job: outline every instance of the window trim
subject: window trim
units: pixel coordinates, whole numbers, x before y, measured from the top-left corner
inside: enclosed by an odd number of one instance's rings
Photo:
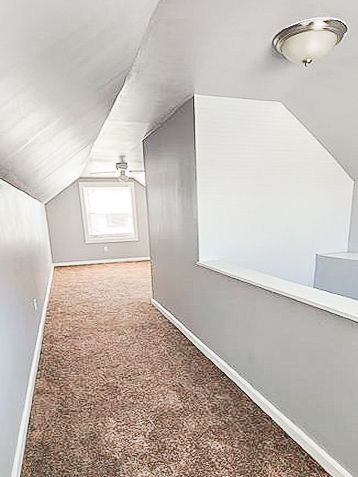
[[[98,243],[128,242],[138,241],[138,230],[137,211],[135,193],[134,182],[132,181],[125,182],[113,181],[92,181],[94,182],[86,181],[82,181],[78,183],[81,208],[82,226],[85,244]],[[89,235],[89,226],[87,216],[87,209],[86,196],[84,190],[87,187],[101,188],[116,187],[125,187],[130,189],[132,201],[133,218],[134,228],[134,234],[107,235],[97,236],[96,237]]]

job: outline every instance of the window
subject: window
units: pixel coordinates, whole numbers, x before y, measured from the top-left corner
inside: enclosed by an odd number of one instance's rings
[[[80,182],[79,185],[84,233],[86,243],[105,242],[130,241],[138,240],[134,187],[133,182],[124,183],[114,182]]]

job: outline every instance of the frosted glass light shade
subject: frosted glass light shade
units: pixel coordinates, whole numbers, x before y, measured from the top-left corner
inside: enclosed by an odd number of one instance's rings
[[[342,20],[325,18],[313,18],[315,19],[304,20],[296,24],[289,26],[277,34],[273,40],[273,47],[288,60],[293,63],[307,66],[314,61],[324,56],[338,44],[342,39],[347,31],[347,27]]]
[[[306,61],[314,61],[326,55],[337,43],[337,35],[331,31],[325,30],[313,30],[302,32],[292,36],[285,41],[282,48],[282,53],[287,59],[293,63],[300,64]]]

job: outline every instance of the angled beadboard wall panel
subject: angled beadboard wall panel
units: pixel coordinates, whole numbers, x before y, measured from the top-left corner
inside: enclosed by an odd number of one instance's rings
[[[52,265],[44,206],[37,201],[4,182],[0,180],[0,384],[0,476],[10,477],[13,462],[31,367],[41,315]],[[38,310],[34,309],[33,298],[37,298]]]
[[[329,153],[282,104],[276,101],[262,101],[197,95],[195,99],[196,126],[195,131],[198,186],[199,240],[200,260],[230,259],[245,267],[303,284],[312,286],[314,281],[315,257],[317,253],[347,250],[353,187],[353,181]]]
[[[196,195],[193,111],[193,102],[189,101],[182,107],[145,141],[145,155],[151,251],[153,266],[153,295],[155,300],[168,310],[212,350],[222,358],[256,389],[349,471],[358,476],[358,408],[358,381],[356,369],[358,360],[358,327],[356,323],[332,314],[197,266],[198,248],[197,200]]]
[[[117,259],[124,258],[149,257],[149,251],[147,215],[147,209],[145,187],[135,181],[135,188],[139,241],[125,242],[97,243],[86,243],[84,238],[78,182],[77,181],[46,204],[46,210],[48,221],[51,242],[52,254],[54,263]],[[108,252],[104,252],[104,246],[108,246]],[[98,182],[105,182],[101,178]],[[91,179],[92,183],[97,179]]]

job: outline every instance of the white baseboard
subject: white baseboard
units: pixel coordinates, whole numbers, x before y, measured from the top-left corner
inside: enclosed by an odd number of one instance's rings
[[[49,277],[39,325],[38,331],[32,362],[28,383],[25,400],[18,436],[17,444],[12,468],[11,477],[20,477],[26,442],[27,434],[31,411],[32,402],[36,378],[42,346],[44,328],[48,304],[53,277],[54,268],[52,265]]]
[[[333,477],[354,477],[346,470],[311,438],[306,434],[250,384],[222,359],[189,330],[172,314],[154,299],[151,299],[152,304],[208,358],[222,371],[248,396],[268,415],[295,441],[309,454]]]
[[[97,264],[118,263],[136,262],[143,261],[149,261],[151,257],[132,257],[134,258],[128,257],[130,258],[108,259],[103,259],[83,261],[58,262],[55,262],[54,265],[56,267],[70,266],[85,265]]]

